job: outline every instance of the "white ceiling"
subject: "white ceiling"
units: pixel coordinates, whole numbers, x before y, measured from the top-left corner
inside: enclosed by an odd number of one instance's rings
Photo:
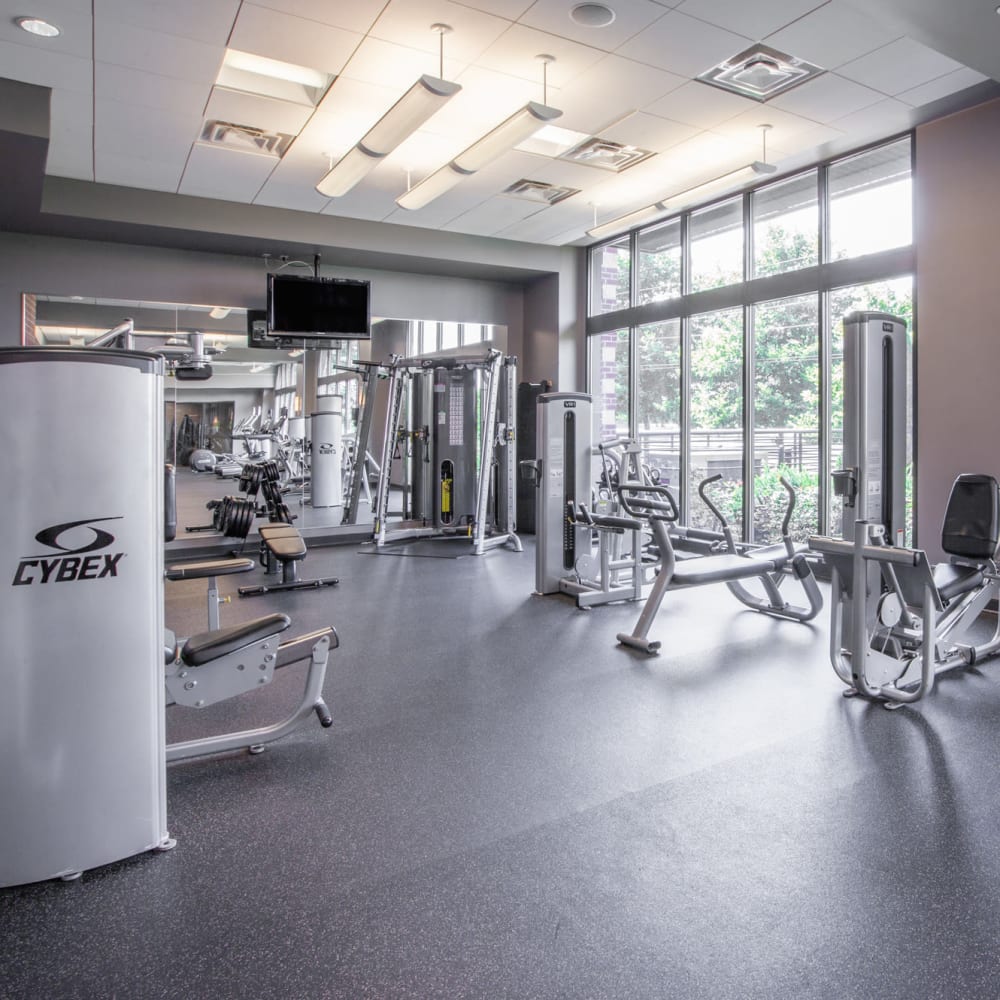
[[[911,126],[917,109],[999,75],[1000,19],[989,2],[928,0],[701,0],[605,0],[617,16],[607,28],[584,28],[570,19],[571,0],[169,0],[0,0],[0,76],[53,88],[48,175],[316,213],[558,245],[580,240],[595,218],[605,221],[760,156],[760,123],[771,123],[767,156],[783,170],[821,158],[828,150],[888,136]],[[657,156],[620,174],[513,150],[416,213],[399,209],[394,200],[413,182],[440,166],[529,100],[543,100],[540,53],[556,56],[548,71],[548,103],[562,110],[559,126],[653,149]],[[445,22],[444,76],[463,85],[460,93],[344,197],[329,200],[314,189],[333,158],[343,155],[423,72],[438,76],[438,37],[429,28]],[[692,77],[757,41],[818,64],[827,72],[765,105],[693,82]],[[214,85],[227,46],[333,74],[336,78],[317,109],[226,89]],[[290,133],[296,137],[282,159],[205,146],[196,140],[208,117]],[[551,208],[509,198],[499,192],[521,178],[578,188],[580,193]],[[63,33],[55,39],[36,38],[16,28],[13,18],[29,13],[57,24]],[[942,19],[940,48],[933,18]]]

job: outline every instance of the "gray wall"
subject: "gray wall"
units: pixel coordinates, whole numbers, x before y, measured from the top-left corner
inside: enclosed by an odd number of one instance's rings
[[[918,312],[916,425],[917,435],[917,528],[919,544],[928,550],[932,560],[940,558],[941,523],[953,478],[963,472],[988,472],[1000,479],[1000,426],[996,414],[998,374],[1000,370],[1000,322],[997,317],[1000,280],[1000,200],[996,189],[1000,176],[1000,101],[993,101],[918,128],[916,136],[915,238],[917,255],[916,305]]]

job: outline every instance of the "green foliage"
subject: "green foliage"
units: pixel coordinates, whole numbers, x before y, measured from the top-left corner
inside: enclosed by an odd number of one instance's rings
[[[817,473],[783,466],[776,469],[764,471],[754,478],[754,542],[765,544],[781,541],[781,525],[787,508],[788,494],[779,480],[783,475],[795,489],[796,500],[788,532],[795,541],[803,541],[818,530],[819,481]],[[734,530],[742,523],[743,483],[735,480],[721,480],[706,488],[706,492]],[[691,496],[689,524],[697,527],[718,528],[718,523],[694,489]]]

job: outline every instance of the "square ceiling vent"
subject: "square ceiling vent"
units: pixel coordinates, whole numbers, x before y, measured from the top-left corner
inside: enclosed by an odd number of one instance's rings
[[[199,143],[239,151],[280,158],[288,147],[294,137],[285,133],[268,132],[258,127],[216,120],[205,122],[199,137]]]
[[[621,172],[651,157],[654,152],[634,146],[619,143],[598,137],[590,137],[558,158],[615,172]]]
[[[785,92],[822,73],[821,68],[805,61],[785,54],[761,44],[757,44],[699,75],[698,80],[764,103],[775,95]]]
[[[579,193],[580,189],[574,189],[570,187],[558,186],[528,179],[520,179],[501,192],[505,195],[544,205],[554,205],[574,195]]]

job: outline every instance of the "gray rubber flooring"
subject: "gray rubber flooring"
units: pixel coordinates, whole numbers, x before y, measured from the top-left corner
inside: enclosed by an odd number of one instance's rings
[[[665,646],[655,659],[617,649],[614,636],[637,618],[637,606],[617,605],[581,612],[567,599],[532,597],[533,547],[520,554],[499,550],[477,559],[377,559],[347,547],[310,550],[303,576],[338,575],[336,588],[235,601],[221,610],[224,625],[280,609],[292,616],[294,633],[332,623],[341,635],[325,684],[335,726],[309,724],[258,757],[240,753],[178,764],[168,774],[170,829],[179,846],[88,872],[80,879],[0,891],[0,998],[37,998],[814,998],[995,998],[1000,996],[1000,780],[997,765],[1000,663],[942,681],[929,701],[895,712],[844,697],[827,661],[827,618],[806,627],[747,612],[721,586],[668,596],[652,630]],[[297,699],[304,668],[290,666],[270,687],[205,711],[167,710],[171,740],[271,721]],[[167,584],[167,622],[181,634],[204,627],[203,584]],[[253,574],[225,582],[224,590],[255,581]]]

